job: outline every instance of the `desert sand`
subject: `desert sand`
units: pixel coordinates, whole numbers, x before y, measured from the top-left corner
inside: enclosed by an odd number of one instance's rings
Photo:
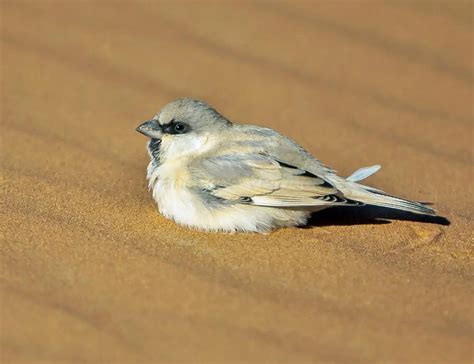
[[[473,37],[472,2],[289,2],[285,3],[197,1],[163,2],[1,1],[1,85],[2,238],[1,249],[1,363],[103,362],[118,363],[197,363],[422,362],[471,363],[474,355],[473,262]],[[366,183],[402,197],[429,202],[448,220],[423,218],[379,209],[334,209],[315,214],[308,228],[283,229],[267,235],[200,233],[179,226],[159,215],[146,186],[146,139],[133,129],[151,116],[164,104],[180,96],[207,100],[231,120],[272,127],[296,140],[325,163],[346,176],[359,167],[380,163],[383,169]]]

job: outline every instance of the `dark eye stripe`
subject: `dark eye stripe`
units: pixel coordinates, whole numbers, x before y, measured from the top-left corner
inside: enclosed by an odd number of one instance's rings
[[[187,123],[176,121],[172,121],[163,125],[162,126],[163,131],[168,134],[183,134],[188,133],[191,129],[191,127]]]

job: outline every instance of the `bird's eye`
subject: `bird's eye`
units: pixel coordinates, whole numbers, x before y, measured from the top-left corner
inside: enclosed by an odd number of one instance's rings
[[[183,134],[187,132],[188,130],[188,125],[184,123],[176,122],[174,124],[173,122],[172,134]]]
[[[177,122],[173,120],[167,124],[163,125],[163,130],[165,133],[172,134],[182,134],[186,133],[190,131],[190,126],[187,124],[183,122]]]
[[[177,122],[174,126],[174,130],[179,133],[181,133],[185,131],[186,127],[184,124]]]

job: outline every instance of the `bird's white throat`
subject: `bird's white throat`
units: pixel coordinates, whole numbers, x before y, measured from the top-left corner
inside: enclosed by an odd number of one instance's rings
[[[161,144],[160,159],[161,163],[171,162],[183,158],[187,159],[196,157],[212,148],[213,142],[212,144],[213,139],[208,134],[199,136],[190,134],[176,136],[172,135],[167,135],[163,136]]]

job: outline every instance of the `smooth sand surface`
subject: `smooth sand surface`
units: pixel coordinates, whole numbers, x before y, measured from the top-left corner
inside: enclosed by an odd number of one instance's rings
[[[472,2],[296,2],[267,5],[263,2],[149,2],[1,1],[2,24],[1,162],[2,166],[1,363],[102,362],[118,363],[145,362],[259,363],[360,362],[461,363],[473,361],[473,108],[473,43]],[[359,167],[380,163],[384,168],[367,183],[400,196],[433,203],[436,209],[452,223],[448,225],[379,209],[336,209],[315,215],[310,228],[284,229],[267,235],[202,233],[182,228],[158,214],[145,184],[146,140],[133,129],[172,99],[188,96],[207,100],[234,121],[270,126],[293,138],[324,162],[346,176]]]

